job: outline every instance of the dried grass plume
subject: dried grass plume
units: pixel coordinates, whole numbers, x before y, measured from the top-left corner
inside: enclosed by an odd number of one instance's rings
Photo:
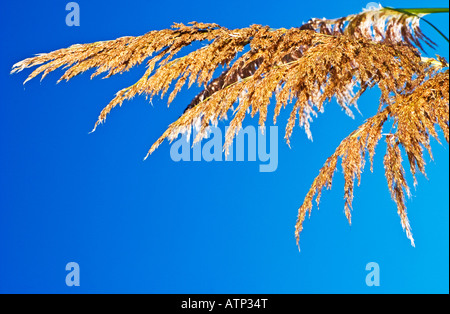
[[[434,43],[424,35],[419,26],[422,15],[380,7],[335,20],[313,19],[299,27],[287,29],[272,29],[266,26],[254,25],[239,29],[229,29],[218,25],[193,22],[188,25],[174,24],[171,29],[152,31],[139,37],[124,37],[113,40],[77,45],[29,58],[13,65],[12,74],[28,68],[37,67],[24,82],[41,75],[42,79],[57,68],[66,70],[59,80],[67,80],[92,69],[91,78],[103,74],[106,78],[129,70],[136,65],[146,62],[146,72],[136,83],[119,91],[100,113],[94,128],[103,123],[114,108],[138,95],[146,95],[150,100],[156,95],[163,97],[169,92],[166,103],[170,104],[186,84],[189,88],[195,84],[203,88],[186,107],[179,119],[173,122],[149,150],[147,157],[166,139],[171,141],[195,126],[200,130],[194,142],[200,141],[211,126],[231,115],[224,145],[226,154],[246,116],[259,115],[259,125],[264,127],[269,115],[269,106],[273,105],[272,121],[276,123],[281,110],[289,107],[290,115],[286,124],[285,139],[288,145],[296,123],[304,129],[308,138],[312,138],[310,123],[317,114],[324,111],[326,103],[334,99],[350,117],[357,108],[357,100],[367,90],[376,86],[381,90],[377,113],[341,142],[333,155],[327,159],[307,194],[299,211],[295,232],[298,244],[306,215],[312,211],[314,199],[319,204],[323,188],[330,188],[340,160],[345,181],[344,192],[345,213],[350,223],[354,186],[360,179],[368,156],[372,164],[377,144],[384,138],[387,148],[384,159],[385,174],[388,186],[407,236],[414,243],[406,211],[405,201],[410,192],[405,177],[402,153],[407,157],[414,179],[417,171],[425,174],[424,150],[431,154],[430,138],[439,139],[437,127],[441,129],[447,142],[449,138],[449,75],[447,61],[442,58],[423,58],[424,45],[434,47]],[[182,49],[196,42],[207,43],[203,47],[180,56]]]

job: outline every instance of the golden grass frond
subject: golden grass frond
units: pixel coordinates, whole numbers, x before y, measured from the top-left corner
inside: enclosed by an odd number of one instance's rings
[[[323,188],[331,188],[334,173],[337,168],[338,161],[340,158],[345,182],[344,190],[345,208],[345,213],[350,222],[354,183],[357,178],[359,184],[365,163],[366,156],[368,152],[372,165],[376,146],[381,138],[384,125],[388,120],[393,119],[392,129],[396,131],[386,135],[387,150],[384,159],[385,174],[392,197],[396,204],[402,225],[413,246],[414,242],[406,212],[405,195],[409,195],[410,191],[404,175],[405,171],[402,164],[401,147],[405,151],[408,157],[411,172],[415,178],[416,169],[425,174],[424,148],[431,154],[430,137],[436,138],[439,142],[437,126],[443,131],[445,139],[449,143],[449,71],[435,73],[435,69],[429,69],[427,73],[413,80],[403,92],[397,93],[385,108],[367,121],[355,131],[342,141],[332,156],[328,158],[325,164],[314,181],[299,210],[295,233],[298,245],[304,221],[307,213],[311,214],[314,197],[318,206],[319,204]]]
[[[166,55],[173,56],[184,47],[198,40],[210,40],[216,37],[223,29],[215,24],[207,24],[192,22],[192,26],[186,26],[182,24],[175,24],[172,28],[159,31],[152,31],[142,36],[134,37],[129,36],[107,41],[97,42],[89,44],[81,44],[73,45],[68,48],[58,50],[45,54],[40,54],[17,63],[13,67],[12,73],[16,73],[25,69],[43,64],[32,73],[25,82],[41,74],[45,75],[61,67],[69,68],[59,80],[69,80],[75,76],[90,69],[97,68],[96,72],[91,76],[93,77],[108,71],[108,76],[123,72],[128,70],[132,67],[143,62],[147,58],[156,52],[161,51],[162,55]]]
[[[357,38],[364,38],[373,40],[378,42],[399,43],[406,43],[412,46],[416,46],[423,50],[421,41],[433,48],[436,44],[424,34],[420,27],[420,20],[423,15],[412,14],[389,8],[385,8],[380,5],[374,8],[366,9],[361,13],[352,15],[336,19],[312,19],[302,27],[306,29],[312,29],[323,33],[336,35],[337,34],[343,34]]]
[[[275,29],[259,25],[231,30],[218,25],[193,22],[188,25],[176,24],[170,29],[152,31],[142,36],[119,38],[115,40],[77,45],[29,58],[14,65],[11,73],[16,73],[28,68],[37,67],[28,77],[24,83],[40,75],[44,77],[58,69],[66,69],[60,80],[69,80],[86,71],[93,70],[91,78],[104,73],[106,78],[126,71],[146,61],[147,67],[143,76],[134,84],[119,91],[100,114],[94,128],[103,123],[110,112],[126,100],[144,94],[151,100],[156,95],[163,97],[168,93],[168,105],[172,102],[184,86],[203,85],[203,90],[194,97],[182,114],[151,147],[145,159],[166,139],[171,141],[197,127],[199,132],[194,142],[200,141],[207,133],[208,127],[232,115],[223,148],[226,154],[247,115],[253,117],[259,114],[259,125],[263,128],[268,118],[270,105],[274,99],[273,118],[275,124],[282,110],[292,103],[286,126],[285,139],[288,145],[296,123],[304,129],[309,139],[313,137],[309,128],[313,118],[323,111],[327,102],[334,99],[350,117],[358,109],[357,100],[367,90],[377,85],[381,93],[378,113],[345,139],[327,161],[312,185],[299,211],[296,227],[297,244],[307,212],[311,213],[314,197],[319,205],[323,187],[330,188],[335,170],[340,158],[345,181],[344,190],[345,214],[350,223],[355,181],[360,182],[367,154],[372,166],[376,147],[382,136],[382,131],[387,121],[393,120],[395,131],[386,136],[387,149],[384,160],[385,172],[389,187],[408,237],[413,241],[406,213],[405,196],[410,192],[404,176],[401,149],[406,152],[414,180],[417,170],[425,174],[424,149],[431,154],[430,137],[438,138],[436,125],[443,130],[445,138],[449,142],[448,113],[448,72],[441,72],[449,64],[442,58],[423,58],[419,51],[423,42],[433,47],[433,42],[422,33],[419,26],[420,16],[380,7],[335,20],[313,19],[300,27]],[[200,48],[177,58],[178,53],[195,42],[205,44]]]
[[[420,45],[420,40],[426,40],[419,27],[419,17],[380,7],[336,20],[313,19],[299,28],[275,30],[257,25],[241,29],[230,30],[219,25],[193,22],[187,26],[176,22],[171,29],[150,32],[142,36],[134,37],[129,36],[113,40],[73,46],[24,60],[14,65],[11,72],[16,73],[28,68],[38,66],[28,77],[24,83],[42,74],[42,79],[50,73],[60,68],[67,69],[59,80],[68,80],[86,71],[96,69],[90,78],[106,73],[106,78],[126,71],[148,59],[146,72],[135,84],[119,91],[111,101],[101,112],[94,128],[104,121],[112,109],[137,95],[146,94],[150,99],[157,94],[164,96],[174,81],[175,86],[168,99],[169,105],[187,82],[189,86],[197,82],[199,86],[204,85],[205,89],[194,98],[186,110],[209,98],[220,89],[236,84],[240,80],[263,75],[269,67],[289,64],[302,56],[303,52],[311,46],[312,32],[302,32],[308,30],[336,37],[343,35],[355,39],[368,39],[393,45],[398,44]],[[298,104],[301,125],[305,127],[310,138],[309,123],[315,112]],[[196,42],[210,42],[207,46],[199,49],[183,57],[172,60],[182,49]],[[232,63],[231,67],[223,72],[217,79],[211,80],[217,68]],[[274,121],[281,109],[280,104],[286,104],[286,93],[281,93],[283,98],[277,108]],[[239,58],[235,58],[246,46],[250,46],[250,51]],[[296,122],[293,115],[288,128],[287,142],[292,125]],[[264,109],[255,107],[253,113],[260,111],[264,116]],[[351,115],[349,108],[344,109]]]
[[[282,109],[289,103],[294,102],[290,117],[287,123],[285,138],[288,144],[298,115],[300,125],[304,127],[310,138],[309,126],[311,119],[316,113],[324,111],[324,103],[334,98],[348,114],[352,115],[351,107],[356,107],[356,101],[366,87],[377,84],[389,90],[399,90],[427,67],[422,61],[417,51],[407,46],[382,44],[364,39],[356,39],[344,35],[338,36],[327,35],[305,30],[292,29],[284,31],[284,36],[276,36],[266,37],[259,43],[257,52],[251,51],[243,56],[243,63],[258,60],[259,65],[252,75],[247,76],[212,93],[185,112],[179,119],[172,124],[158,141],[150,148],[149,155],[153,152],[165,138],[172,139],[185,132],[202,120],[202,124],[197,141],[201,139],[209,124],[216,124],[218,120],[225,118],[234,105],[238,104],[228,130],[224,147],[225,152],[243,123],[242,122],[248,111],[252,117],[260,113],[259,125],[264,126],[266,119],[269,105],[273,96],[276,100],[274,118],[274,122]],[[238,66],[228,72],[229,76],[239,76],[239,70],[243,68]],[[293,42],[298,43],[287,50],[286,46]],[[290,58],[289,62],[283,61],[286,56]],[[389,95],[385,95],[384,102],[388,101]]]
[[[147,71],[135,84],[118,92],[113,100],[103,109],[95,126],[104,121],[108,113],[117,105],[121,105],[124,100],[145,93],[151,97],[158,93],[165,94],[173,81],[178,79],[176,86],[169,99],[169,103],[188,79],[191,86],[196,80],[199,85],[210,80],[217,66],[229,63],[236,55],[262,27],[257,25],[242,29],[230,30],[217,25],[192,22],[190,26],[175,24],[172,29],[153,31],[138,37],[125,37],[114,40],[74,46],[24,60],[14,65],[11,73],[19,72],[27,68],[41,65],[32,72],[24,83],[41,74],[43,78],[51,72],[59,68],[68,68],[58,82],[62,80],[68,80],[88,70],[96,69],[91,78],[106,72],[106,77],[127,71],[132,67],[142,63],[145,59],[150,58],[147,64]],[[207,46],[199,49],[184,57],[172,60],[180,50],[196,41],[213,41]],[[158,64],[157,70],[153,74],[152,72]]]

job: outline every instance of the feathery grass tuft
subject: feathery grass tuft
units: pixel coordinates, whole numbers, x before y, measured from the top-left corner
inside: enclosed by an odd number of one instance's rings
[[[393,131],[384,136],[387,144],[384,162],[387,183],[408,238],[414,243],[406,212],[405,200],[409,192],[402,161],[402,150],[406,153],[414,179],[418,170],[425,175],[424,149],[431,154],[430,137],[438,138],[437,125],[443,130],[447,144],[449,139],[448,63],[442,57],[428,58],[422,56],[424,43],[432,48],[436,45],[420,30],[419,23],[425,14],[445,12],[444,9],[395,9],[379,7],[337,19],[312,19],[300,27],[275,29],[259,25],[231,30],[218,25],[193,22],[188,25],[176,24],[170,29],[155,31],[136,37],[124,37],[114,40],[78,45],[29,58],[14,65],[11,73],[16,73],[28,68],[37,67],[28,77],[25,83],[39,75],[43,78],[57,69],[66,69],[59,81],[70,79],[89,70],[94,70],[90,78],[103,74],[106,78],[129,70],[146,61],[147,71],[136,83],[119,91],[107,106],[101,111],[93,131],[102,123],[114,108],[138,95],[146,94],[150,100],[157,95],[163,97],[170,91],[167,102],[168,106],[186,84],[189,88],[195,84],[204,88],[187,106],[180,118],[171,124],[158,140],[151,146],[146,158],[166,139],[170,141],[187,132],[194,126],[200,128],[195,143],[206,135],[209,127],[232,115],[224,146],[226,154],[247,115],[254,116],[259,114],[259,125],[264,127],[269,115],[269,105],[274,104],[272,120],[276,123],[281,110],[289,106],[290,116],[286,125],[285,139],[288,145],[295,125],[303,126],[308,138],[312,138],[310,124],[319,112],[323,112],[326,103],[334,99],[349,116],[353,116],[359,97],[368,89],[378,86],[381,91],[378,112],[342,142],[320,171],[299,210],[295,233],[298,242],[307,212],[311,213],[314,198],[319,205],[323,187],[331,188],[334,173],[340,159],[345,181],[344,191],[345,213],[350,223],[355,180],[360,183],[367,153],[372,165],[376,146],[383,137],[386,122],[393,121]],[[195,42],[207,43],[203,47],[177,58],[182,49]]]

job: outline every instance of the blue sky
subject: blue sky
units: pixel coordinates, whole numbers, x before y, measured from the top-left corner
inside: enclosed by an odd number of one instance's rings
[[[144,66],[106,80],[98,78],[91,81],[88,74],[77,77],[68,83],[55,84],[61,72],[49,75],[43,82],[34,80],[22,86],[27,74],[9,75],[12,64],[38,53],[47,52],[74,44],[106,40],[128,35],[141,35],[151,30],[168,28],[174,22],[213,22],[231,28],[259,24],[286,28],[298,26],[312,17],[334,18],[361,11],[370,1],[263,1],[108,1],[80,1],[81,27],[66,27],[65,1],[10,1],[2,3],[0,13],[1,48],[0,54],[0,293],[449,293],[449,160],[448,145],[434,144],[434,161],[427,157],[427,178],[419,176],[419,185],[406,205],[417,247],[412,248],[402,228],[385,181],[382,160],[384,146],[380,144],[373,173],[365,172],[355,194],[352,226],[348,225],[343,210],[343,180],[338,171],[332,191],[324,192],[320,211],[314,208],[311,218],[306,220],[301,240],[301,252],[295,247],[294,228],[298,208],[320,168],[342,139],[377,110],[379,91],[373,90],[364,95],[359,104],[362,113],[353,120],[346,116],[335,102],[328,104],[325,112],[311,124],[314,142],[310,142],[302,129],[296,127],[289,147],[282,141],[287,112],[280,117],[278,170],[271,173],[259,173],[259,162],[173,162],[170,157],[170,147],[166,142],[144,163],[143,158],[150,146],[180,114],[198,89],[185,90],[168,109],[165,100],[155,98],[152,106],[141,96],[115,110],[94,134],[89,134],[100,111],[119,89],[133,84],[145,71]],[[384,1],[386,7],[448,7],[447,1],[409,1]],[[81,286],[67,288],[65,264],[77,261],[81,270]],[[366,287],[366,263],[379,263],[381,286]],[[448,58],[448,44],[425,24],[423,29],[440,45],[436,52]],[[448,15],[429,17],[444,33],[448,34]]]

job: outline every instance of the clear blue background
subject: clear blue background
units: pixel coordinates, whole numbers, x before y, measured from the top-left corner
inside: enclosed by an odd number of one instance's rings
[[[283,140],[287,110],[279,120],[279,166],[275,173],[258,173],[259,162],[172,162],[169,153],[170,146],[165,142],[146,162],[142,160],[150,146],[179,115],[198,89],[185,90],[168,109],[164,100],[154,99],[152,106],[141,96],[115,110],[95,133],[88,135],[100,111],[119,89],[133,84],[145,71],[145,66],[105,80],[89,80],[89,74],[79,76],[68,83],[54,84],[62,72],[50,75],[41,83],[37,79],[22,85],[29,72],[11,76],[9,72],[13,64],[36,53],[47,52],[74,44],[106,40],[128,35],[141,35],[151,30],[167,28],[174,22],[214,22],[232,29],[260,23],[276,28],[298,26],[312,17],[334,18],[362,11],[369,1],[236,1],[81,1],[81,27],[68,27],[65,23],[67,1],[5,1],[0,8],[0,284],[0,293],[421,293],[449,293],[449,160],[448,145],[434,144],[434,162],[428,156],[428,179],[419,175],[419,185],[407,205],[416,245],[412,247],[402,229],[385,181],[382,160],[385,145],[379,144],[373,175],[367,168],[360,187],[356,189],[352,227],[348,225],[343,210],[343,178],[336,173],[333,189],[324,193],[320,211],[315,208],[302,233],[300,254],[295,244],[294,231],[298,208],[320,168],[342,139],[376,111],[379,92],[375,90],[368,92],[359,103],[363,115],[353,120],[346,116],[335,102],[328,104],[325,112],[312,125],[314,143],[310,142],[299,127],[295,127],[290,150]],[[65,264],[76,261],[81,266],[81,287],[66,287]],[[377,261],[381,270],[381,287],[367,287],[365,265]],[[447,1],[408,1],[385,1],[384,6],[404,7],[449,6]],[[448,45],[429,27],[423,24],[423,29],[441,46],[436,52],[448,57]],[[448,35],[448,15],[428,17]]]

